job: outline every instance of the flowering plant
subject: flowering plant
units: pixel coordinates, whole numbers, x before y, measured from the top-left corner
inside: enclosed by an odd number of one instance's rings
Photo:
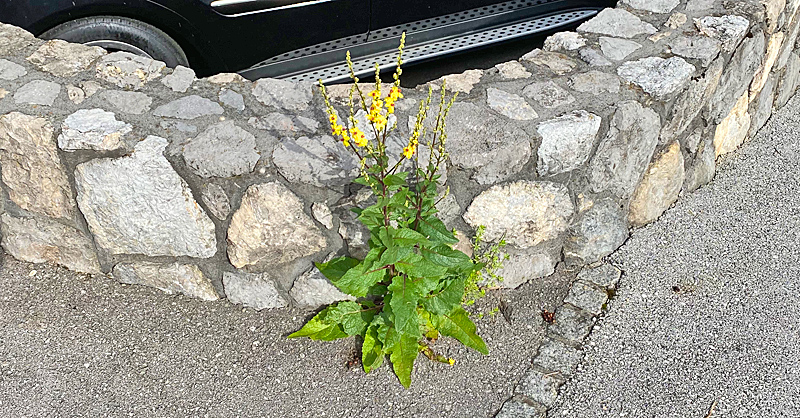
[[[467,280],[484,267],[454,247],[459,241],[437,216],[436,204],[439,199],[440,168],[446,160],[446,117],[456,97],[447,100],[443,84],[436,118],[430,131],[426,123],[433,93],[429,87],[427,98],[420,102],[415,124],[407,143],[398,156],[388,154],[387,138],[396,128],[396,121],[390,122],[397,101],[403,98],[400,82],[404,36],[400,45],[394,81],[385,96],[377,64],[374,90],[365,96],[361,90],[348,52],[347,60],[354,84],[350,91],[349,115],[345,124],[341,123],[322,83],[320,88],[325,101],[333,135],[361,160],[361,174],[355,182],[370,188],[376,197],[376,203],[366,208],[354,208],[359,220],[370,230],[369,251],[363,260],[345,257],[317,264],[318,269],[340,290],[355,297],[356,301],[342,301],[326,307],[289,338],[304,337],[327,341],[354,336],[362,338],[361,359],[365,373],[378,368],[387,355],[400,382],[406,387],[410,386],[414,360],[422,353],[432,360],[453,364],[454,360],[435,353],[430,345],[442,335],[452,337],[485,355],[488,350],[462,305]],[[367,122],[360,125],[355,114],[354,98],[357,93]]]

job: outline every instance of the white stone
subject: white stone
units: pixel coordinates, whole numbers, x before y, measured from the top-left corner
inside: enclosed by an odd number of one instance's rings
[[[573,170],[584,164],[588,159],[592,150],[599,131],[602,118],[596,115],[583,110],[543,122],[536,128],[543,139],[538,151],[539,160],[537,170],[540,176],[554,175]]]
[[[101,109],[81,109],[67,117],[62,124],[62,132],[58,138],[59,148],[66,151],[74,151],[88,149],[92,150],[109,151],[124,148],[122,137],[133,130],[131,125],[116,119],[114,113],[105,111]]]

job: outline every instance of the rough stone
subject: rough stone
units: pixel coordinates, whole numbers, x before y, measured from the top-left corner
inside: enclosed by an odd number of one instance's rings
[[[339,214],[340,222],[338,232],[347,245],[347,249],[351,257],[362,259],[366,257],[370,249],[368,242],[370,238],[370,231],[357,219],[357,215],[348,209]]]
[[[768,27],[767,31],[770,33],[774,32],[780,24],[780,16],[786,8],[787,0],[761,0],[761,2],[765,8],[766,15],[766,19]]]
[[[84,101],[86,97],[85,92],[81,88],[71,85],[67,85],[67,93],[68,97],[72,102],[76,104],[80,104]]]
[[[717,126],[714,139],[714,147],[718,156],[731,152],[740,146],[747,137],[751,124],[751,116],[748,112],[749,98],[748,92],[745,92],[736,103],[730,114]]]
[[[621,270],[610,264],[603,264],[596,267],[589,267],[583,268],[576,278],[579,280],[591,283],[605,289],[613,289],[617,287],[622,274]]]
[[[494,67],[498,69],[501,78],[507,80],[524,79],[532,76],[532,73],[528,72],[524,66],[517,61],[511,61],[499,64]]]
[[[249,124],[258,129],[274,131],[282,135],[291,136],[301,133],[313,134],[317,132],[320,124],[315,120],[301,116],[292,116],[274,112],[260,117],[254,117],[249,119]]]
[[[593,67],[601,67],[610,66],[613,64],[602,55],[600,51],[590,48],[584,48],[579,51],[579,55],[582,60],[588,64]]]
[[[575,281],[572,286],[564,301],[565,302],[584,310],[596,316],[600,314],[608,300],[608,295],[606,290],[597,288],[589,283],[581,281]]]
[[[197,175],[205,178],[214,177],[231,177],[246,174],[252,172],[260,157],[256,147],[256,141],[254,135],[235,125],[231,119],[211,126],[205,130],[195,138],[186,143],[183,148],[183,156],[188,167]]]
[[[0,165],[2,172],[2,179],[9,197],[16,205],[25,210],[57,218],[72,218],[75,206],[66,171],[59,157],[52,125],[45,119],[14,112],[0,117]]]
[[[4,56],[8,56],[18,52],[20,50],[36,43],[37,41],[35,37],[29,32],[15,26],[4,24],[0,24],[0,55]]]
[[[231,209],[230,201],[227,194],[222,187],[214,183],[208,183],[203,186],[201,193],[201,199],[213,216],[220,220],[225,220],[230,215]]]
[[[539,347],[537,355],[533,358],[533,363],[547,370],[560,372],[562,376],[570,376],[572,375],[581,359],[582,352],[561,342],[548,337],[545,337]]]
[[[13,62],[9,61],[5,59],[0,59],[0,80],[13,81],[27,74],[27,70],[22,66]]]
[[[734,50],[739,43],[745,36],[751,23],[744,17],[732,15],[727,15],[719,17],[709,16],[694,20],[696,26],[700,33],[720,41],[724,50],[729,52]]]
[[[175,68],[173,72],[162,79],[161,83],[176,92],[186,92],[195,80],[195,72],[191,69],[180,65]]]
[[[82,81],[80,84],[81,89],[84,91],[86,98],[88,98],[92,96],[98,92],[104,89],[99,83],[92,81]]]
[[[277,288],[274,280],[264,273],[258,274],[236,273],[225,272],[223,275],[223,282],[226,295],[229,301],[235,304],[240,304],[258,310],[280,308],[288,307],[288,301]]]
[[[556,310],[553,324],[548,328],[549,334],[559,336],[572,343],[579,344],[588,336],[594,323],[594,320],[591,314],[571,306],[567,305],[563,305]]]
[[[319,187],[334,186],[340,186],[348,184],[360,174],[360,164],[358,158],[338,141],[329,136],[314,137],[310,138],[304,136],[295,140],[289,137],[283,138],[273,152],[273,161],[282,175],[291,182],[299,182]]]
[[[149,111],[153,100],[147,95],[143,93],[113,90],[105,90],[99,93],[99,97],[101,97],[111,106],[118,111],[129,114],[139,115]]]
[[[686,7],[686,11],[701,11],[710,9],[714,4],[715,0],[689,0]]]
[[[655,220],[676,201],[685,179],[684,160],[679,142],[675,141],[650,165],[641,182],[631,198],[629,218],[630,224],[636,227],[645,225]]]
[[[241,111],[245,110],[245,106],[244,99],[242,95],[232,90],[223,88],[220,92],[218,96],[220,102],[226,106]]]
[[[459,74],[453,74],[441,77],[441,78],[432,84],[439,86],[444,83],[446,83],[446,89],[449,91],[469,94],[473,89],[475,85],[479,83],[483,75],[483,70],[476,69],[472,69]]]
[[[724,60],[718,59],[711,64],[703,76],[703,77],[697,80],[692,80],[684,93],[677,98],[670,114],[665,120],[664,126],[661,132],[661,143],[668,143],[680,137],[695,121],[703,109],[708,105],[718,86],[723,72],[724,64]]]
[[[313,217],[324,226],[329,229],[333,229],[333,219],[332,214],[329,207],[323,203],[315,202],[311,204],[311,209]]]
[[[106,55],[106,51],[99,47],[92,47],[75,43],[71,43],[61,40],[49,40],[40,46],[37,51],[28,57],[27,60],[36,66],[39,70],[47,72],[58,77],[69,77],[84,71],[88,70],[95,61],[102,56]]]
[[[302,111],[308,109],[312,96],[311,86],[306,85],[284,80],[264,78],[258,80],[253,87],[252,94],[257,100],[265,105],[289,111]]]
[[[162,138],[150,136],[136,145],[133,155],[114,159],[96,159],[77,165],[75,172],[78,205],[84,215],[98,245],[113,254],[142,254],[150,256],[183,256],[207,258],[216,254],[215,226],[194,199],[188,185],[174,170],[163,154],[167,141]]]
[[[243,77],[236,73],[220,73],[209,77],[205,79],[214,84],[222,84],[241,83],[245,83],[248,81]]]
[[[570,77],[570,86],[573,90],[584,93],[588,93],[594,95],[600,95],[605,93],[612,94],[618,94],[620,90],[620,80],[616,75],[594,70],[583,73],[580,73]]]
[[[197,133],[198,129],[197,126],[180,121],[162,121],[159,126],[164,129],[168,131],[172,131],[176,130],[180,132],[188,134],[192,134]]]
[[[610,200],[605,199],[598,202],[592,202],[592,206],[580,215],[570,228],[564,247],[564,254],[567,261],[572,264],[587,264],[595,262],[612,253],[625,242],[629,234],[626,214],[619,205]]]
[[[520,399],[512,398],[505,401],[495,418],[546,418],[546,408],[532,402],[527,402]]]
[[[536,49],[521,57],[521,61],[527,61],[537,65],[549,68],[554,74],[562,75],[571,72],[578,66],[578,62],[561,53],[544,51],[539,49]]]
[[[748,136],[752,138],[756,135],[759,130],[764,127],[772,114],[773,109],[773,105],[775,101],[775,94],[776,76],[773,74],[768,78],[759,94],[753,102],[751,110],[752,116],[750,131]]]
[[[712,143],[703,142],[698,149],[697,154],[691,167],[687,170],[685,186],[685,190],[694,191],[707,184],[713,179],[716,169],[716,153]]]
[[[696,70],[694,66],[678,56],[667,59],[656,57],[648,57],[637,61],[624,63],[618,69],[618,75],[628,82],[640,87],[643,91],[660,100],[666,99],[674,93],[681,91],[690,81]]]
[[[575,98],[566,90],[551,81],[530,84],[523,89],[523,95],[532,99],[544,107],[550,109],[560,107],[575,102]]]
[[[113,276],[122,283],[147,286],[156,288],[170,294],[180,294],[208,301],[218,300],[219,298],[211,282],[196,265],[177,263],[163,264],[147,262],[117,264],[113,269]]]
[[[669,13],[680,4],[680,0],[622,0],[622,3],[627,5],[635,9],[662,14]]]
[[[496,116],[473,104],[460,102],[453,105],[450,112],[448,122],[448,144],[451,163],[464,169],[475,171],[471,177],[481,184],[493,184],[508,178],[520,171],[530,158],[532,152],[528,135],[517,126]]]
[[[202,116],[213,115],[220,115],[224,113],[223,108],[217,103],[197,95],[189,95],[173,101],[158,107],[153,112],[155,116],[169,117],[188,120],[197,118]]]
[[[543,139],[538,151],[538,159],[537,170],[540,176],[554,175],[576,169],[587,161],[594,146],[600,127],[602,119],[596,115],[583,110],[540,123],[537,129]]]
[[[547,373],[532,368],[528,370],[515,389],[516,394],[524,396],[531,400],[549,408],[555,403],[558,393],[558,388],[565,383],[564,379],[557,374]]]
[[[707,66],[718,56],[721,49],[721,42],[716,39],[703,36],[680,36],[670,41],[669,45],[673,53],[681,57],[700,60],[703,64],[703,66]]]
[[[688,17],[685,13],[676,12],[671,15],[669,19],[665,22],[664,26],[673,29],[677,29],[684,25],[688,22]]]
[[[138,90],[149,82],[159,78],[166,67],[165,63],[144,57],[125,52],[116,52],[103,56],[96,67],[96,75],[97,77],[121,88],[127,89]]]
[[[606,57],[612,60],[619,61],[623,61],[630,55],[641,48],[642,45],[636,42],[624,39],[608,37],[600,37],[599,42],[601,50]]]
[[[73,271],[96,274],[101,272],[95,251],[91,240],[74,228],[62,224],[50,219],[32,218],[15,218],[4,212],[2,216],[2,246],[6,252],[17,259],[27,262],[36,263],[50,262],[64,266]]]
[[[766,56],[754,77],[749,90],[750,92],[750,102],[754,101],[757,96],[762,90],[767,82],[768,79],[777,60],[785,36],[781,31],[771,36],[767,45],[767,51]]]
[[[543,48],[546,51],[551,51],[555,52],[560,51],[574,51],[586,46],[586,40],[579,34],[575,32],[558,32],[546,38]]]
[[[503,261],[503,267],[497,271],[498,276],[504,278],[497,285],[503,288],[514,289],[529,281],[551,275],[555,272],[555,266],[560,260],[552,255],[544,253],[530,255],[528,254],[519,254],[509,255],[508,259]]]
[[[626,38],[632,38],[639,35],[656,33],[657,29],[652,25],[643,21],[638,17],[629,12],[622,9],[608,8],[603,10],[596,16],[578,27],[578,32],[582,32],[595,33],[603,35],[616,36]]]
[[[0,88],[0,100],[4,99],[9,93],[8,91],[2,88]]]
[[[53,105],[61,90],[61,85],[50,81],[40,80],[33,80],[24,85],[17,90],[14,95],[14,101],[18,104],[26,104],[48,106]]]
[[[101,109],[81,109],[67,117],[62,123],[62,132],[58,138],[59,148],[66,151],[72,151],[89,149],[103,151],[110,151],[126,147],[121,138],[132,130],[132,125],[116,119],[114,113],[105,111]]]
[[[524,120],[533,120],[538,118],[536,111],[521,97],[505,91],[493,88],[487,89],[487,103],[489,107],[511,119],[523,121]]]
[[[240,208],[234,213],[228,232],[228,255],[231,262],[235,267],[240,268],[247,266],[278,265],[312,255],[324,249],[327,245],[327,241],[308,216],[303,212],[303,202],[286,187],[274,182],[250,186],[244,194]]]
[[[723,118],[728,116],[739,98],[748,90],[748,86],[762,62],[766,46],[766,40],[762,33],[758,32],[751,37],[744,40],[741,47],[737,50],[725,67],[725,71],[711,100],[710,119],[712,123],[719,124]]]
[[[800,57],[796,53],[792,53],[789,59],[783,76],[777,89],[777,95],[775,103],[775,108],[783,108],[794,95],[800,85]]]
[[[331,283],[316,267],[312,267],[295,281],[289,293],[292,298],[300,308],[309,309],[314,309],[340,301],[349,300],[355,300],[355,298],[342,292]]]
[[[566,186],[556,183],[519,181],[509,184],[494,186],[476,197],[464,215],[464,220],[474,228],[482,225],[486,227],[484,237],[489,242],[499,241],[503,235],[509,244],[521,249],[529,248],[541,243],[558,238],[567,228],[575,210]]]
[[[646,108],[634,101],[628,101],[619,104],[610,125],[607,136],[601,143],[591,164],[589,175],[592,190],[597,193],[609,190],[622,198],[627,198],[634,192],[658,143],[660,127],[659,117],[653,110]]]

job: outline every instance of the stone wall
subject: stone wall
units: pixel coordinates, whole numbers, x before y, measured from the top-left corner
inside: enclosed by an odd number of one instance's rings
[[[338,254],[365,255],[368,236],[349,210],[352,204],[364,204],[371,197],[350,182],[358,173],[358,162],[328,134],[321,96],[314,87],[266,78],[253,83],[231,73],[198,80],[188,68],[168,69],[160,62],[58,41],[44,42],[15,27],[0,24],[0,163],[2,170],[2,246],[12,257],[31,262],[52,262],[83,273],[112,273],[116,279],[208,300],[223,298],[258,309],[297,306],[311,308],[345,298],[311,264]],[[623,0],[617,9],[607,9],[575,31],[559,33],[548,38],[543,49],[489,69],[448,76],[448,88],[461,93],[448,122],[450,159],[446,176],[451,193],[439,206],[446,223],[468,237],[477,226],[486,225],[486,238],[496,240],[505,234],[511,256],[502,273],[509,288],[551,274],[559,261],[574,266],[594,263],[613,252],[628,238],[630,229],[652,222],[684,193],[696,190],[713,179],[717,157],[734,150],[763,126],[774,109],[783,106],[800,84],[800,58],[795,50],[798,34],[798,0]],[[398,104],[396,137],[391,140],[398,156],[418,103],[428,88],[422,85]],[[348,86],[330,87],[335,106],[343,112]]]

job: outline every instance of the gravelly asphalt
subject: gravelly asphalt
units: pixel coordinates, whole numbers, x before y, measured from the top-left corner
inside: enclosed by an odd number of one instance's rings
[[[405,392],[386,365],[367,376],[358,367],[348,371],[347,362],[352,359],[355,345],[352,340],[329,343],[285,339],[286,335],[300,327],[307,312],[296,310],[268,312],[241,308],[224,301],[209,303],[168,295],[150,288],[121,285],[104,276],[93,277],[77,275],[60,268],[18,262],[6,256],[0,275],[0,418],[81,417],[351,417],[362,416],[489,417],[499,409],[530,362],[543,332],[539,308],[553,309],[563,299],[572,276],[562,273],[503,295],[513,308],[511,326],[499,314],[478,319],[479,333],[484,336],[491,351],[487,358],[442,339],[436,350],[457,360],[453,367],[419,358],[411,390]],[[480,300],[477,308],[485,312],[497,304],[499,293]]]
[[[611,303],[609,313],[590,337],[586,356],[576,377],[565,385],[557,407],[551,411],[550,417],[705,417],[716,400],[713,417],[800,417],[800,226],[800,98],[795,98],[752,140],[735,153],[723,159],[714,183],[684,198],[655,223],[636,232],[624,247],[612,258],[625,272],[616,300]]]

